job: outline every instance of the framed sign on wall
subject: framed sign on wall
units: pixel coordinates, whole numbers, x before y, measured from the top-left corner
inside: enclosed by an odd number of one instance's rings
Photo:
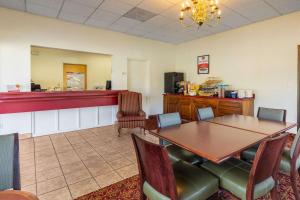
[[[197,70],[198,74],[209,74],[209,55],[201,55],[203,56],[198,56],[197,59]]]

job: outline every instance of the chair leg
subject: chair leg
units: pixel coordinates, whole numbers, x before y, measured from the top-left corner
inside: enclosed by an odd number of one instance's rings
[[[277,187],[276,186],[270,191],[271,197],[271,199],[274,200],[279,200],[279,198],[278,193],[276,189]]]
[[[300,197],[297,186],[297,174],[298,170],[292,170],[290,176],[292,187],[295,195],[295,199],[298,200],[300,200]]]
[[[121,132],[121,128],[119,126],[118,131],[118,137],[120,137]]]

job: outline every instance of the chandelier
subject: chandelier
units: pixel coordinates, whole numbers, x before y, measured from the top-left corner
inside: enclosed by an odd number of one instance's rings
[[[182,3],[182,7],[180,13],[180,17],[179,19],[182,24],[185,25],[185,21],[186,19],[185,15],[187,15],[187,18],[189,18],[193,20],[199,27],[203,25],[204,23],[210,26],[214,25],[214,24],[218,23],[221,17],[221,11],[218,6],[218,0],[187,0]]]

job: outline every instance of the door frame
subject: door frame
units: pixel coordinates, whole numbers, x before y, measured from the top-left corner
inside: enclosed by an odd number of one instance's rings
[[[297,52],[298,57],[297,60],[298,64],[297,71],[297,129],[299,129],[300,121],[300,45],[298,45],[298,49],[297,47],[298,53]]]
[[[67,90],[67,86],[66,88],[67,84],[66,81],[67,81],[65,77],[65,65],[70,65],[81,66],[85,68],[85,72],[84,70],[85,76],[85,88],[84,88],[86,91],[87,87],[87,77],[88,79],[87,74],[87,65],[83,64],[66,63],[63,63],[63,90]]]

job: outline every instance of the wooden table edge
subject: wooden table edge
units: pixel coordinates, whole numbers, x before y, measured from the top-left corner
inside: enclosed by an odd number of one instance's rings
[[[261,132],[248,129],[239,127],[231,126],[233,125],[224,124],[216,122],[211,121],[209,120],[205,120],[205,122],[212,123],[212,124],[216,124],[224,126],[238,129],[247,131],[260,134],[270,136],[276,135],[287,131],[288,130],[293,128],[297,126],[297,123],[291,123],[291,125],[280,131],[275,132],[275,133],[270,135],[270,134],[263,133]]]
[[[200,154],[193,151],[189,148],[187,148],[177,143],[178,142],[171,141],[168,139],[153,131],[157,131],[159,129],[155,129],[153,130],[149,130],[149,132],[150,134],[155,136],[161,139],[165,140],[182,148],[183,149],[184,149],[199,156],[211,161],[217,164],[219,164],[228,159],[236,155],[244,150],[245,150],[256,144],[257,144],[270,137],[269,135],[260,134],[260,135],[264,135],[265,137],[256,142],[252,143],[249,145],[239,150],[235,151],[231,154],[220,158],[220,159],[213,158],[209,156],[202,154],[201,156]],[[230,127],[233,128],[235,127]],[[245,131],[247,131],[246,129]],[[255,133],[254,131],[253,133]]]

